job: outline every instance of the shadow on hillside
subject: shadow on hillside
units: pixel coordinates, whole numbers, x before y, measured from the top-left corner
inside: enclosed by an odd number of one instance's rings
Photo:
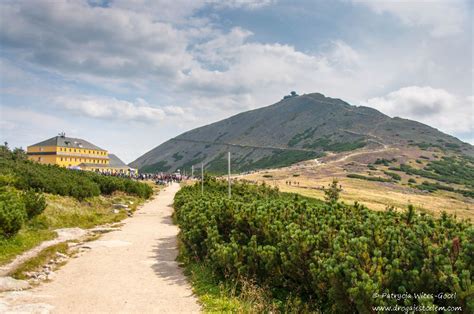
[[[182,269],[177,265],[179,264],[175,261],[177,254],[177,250],[176,237],[174,236],[159,239],[158,244],[154,246],[153,253],[153,257],[156,262],[151,266],[157,276],[161,277],[171,285],[173,284],[182,285],[188,285],[186,278],[183,273]],[[171,220],[169,224],[172,224]]]

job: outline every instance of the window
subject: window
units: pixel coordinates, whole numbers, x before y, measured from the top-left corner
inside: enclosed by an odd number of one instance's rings
[[[63,161],[63,158],[61,156],[60,160]]]

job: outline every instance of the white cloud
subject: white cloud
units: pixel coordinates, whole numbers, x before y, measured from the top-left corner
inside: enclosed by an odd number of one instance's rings
[[[474,104],[472,96],[465,99],[456,96],[442,89],[437,89],[430,87],[409,86],[390,93],[385,96],[368,99],[367,104],[391,116],[400,116],[406,118],[410,118],[440,129],[445,132],[452,133],[470,133],[474,132]]]
[[[463,25],[467,19],[466,13],[470,9],[464,7],[463,1],[457,0],[444,0],[426,1],[422,0],[408,1],[387,0],[383,1],[377,0],[353,0],[354,3],[364,4],[374,11],[379,14],[388,13],[394,15],[404,24],[408,26],[416,26],[429,27],[430,33],[433,37],[442,37],[463,32]]]
[[[16,52],[19,58],[74,77],[89,75],[108,78],[121,78],[125,77],[145,80],[151,76],[160,77],[163,81],[178,76],[181,69],[191,65],[192,58],[186,51],[188,43],[186,33],[177,29],[170,24],[156,21],[149,15],[113,8],[92,7],[83,2],[74,1],[60,2],[41,1],[35,2],[24,1],[0,3],[0,39],[5,49]]]
[[[275,2],[274,0],[219,0],[210,0],[209,3],[219,8],[226,8],[224,7],[232,8],[236,8],[247,9],[252,10],[261,8],[269,5]]]
[[[21,83],[23,79],[12,74],[3,76],[2,92],[19,97],[32,96],[33,89],[38,98],[58,104],[68,112],[64,119],[73,114],[113,121],[160,121],[160,126],[169,121],[174,131],[181,122],[185,129],[215,121],[241,111],[272,104],[293,89],[300,93],[319,92],[354,103],[398,89],[402,86],[441,86],[450,93],[406,90],[394,95],[388,94],[371,103],[394,115],[417,119],[447,131],[466,130],[466,107],[462,95],[471,94],[470,62],[472,53],[466,47],[467,36],[450,42],[449,34],[458,34],[459,28],[465,27],[462,16],[457,20],[460,5],[451,10],[435,3],[427,9],[424,3],[364,2],[378,14],[392,14],[403,24],[429,30],[436,39],[411,31],[387,38],[381,33],[364,36],[364,41],[351,41],[347,32],[335,33],[318,44],[316,50],[297,49],[283,33],[278,41],[259,42],[252,31],[236,25],[229,31],[224,31],[219,19],[219,9],[253,10],[269,5],[272,1],[189,1],[113,0],[108,8],[91,7],[84,1],[51,2],[47,1],[0,1],[0,40],[3,51],[12,56],[13,64],[29,70],[35,81]],[[449,112],[445,104],[460,104],[461,114]],[[307,35],[307,40],[318,42],[320,33]],[[156,138],[149,135],[147,145],[155,144]],[[405,108],[402,103],[416,104],[416,108]],[[100,96],[103,91],[116,98]],[[43,106],[32,100],[30,106]],[[165,103],[166,107],[149,104]],[[449,118],[440,118],[443,111]],[[417,110],[432,115],[417,114]],[[0,63],[4,75],[6,68]],[[65,112],[51,111],[59,115]],[[193,15],[199,11],[199,18]]]
[[[55,102],[62,108],[75,113],[98,119],[107,119],[127,121],[155,122],[163,119],[167,115],[163,109],[152,107],[142,99],[139,99],[135,102],[131,102],[123,100],[119,100],[114,98],[82,97],[72,98],[74,97],[61,97],[56,97]]]

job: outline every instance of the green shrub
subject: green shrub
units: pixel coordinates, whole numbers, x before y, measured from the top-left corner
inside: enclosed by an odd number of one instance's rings
[[[370,181],[385,182],[393,182],[391,181],[393,180],[380,177],[372,177],[356,174],[348,174],[347,176],[348,178],[352,178],[364,180]]]
[[[30,219],[42,213],[46,207],[47,206],[46,201],[44,197],[41,193],[36,193],[34,190],[30,189],[24,192],[23,191],[22,197],[25,207],[26,212],[28,219]]]
[[[9,238],[16,234],[20,229],[22,225],[26,218],[25,204],[21,198],[17,193],[11,190],[4,187],[5,188],[0,188],[0,236],[5,238]]]
[[[250,279],[260,286],[269,287],[275,296],[284,300],[290,296],[296,296],[312,310],[323,313],[373,313],[373,306],[417,306],[430,304],[440,306],[462,306],[464,311],[473,312],[474,308],[470,298],[474,268],[473,243],[474,229],[470,221],[459,221],[447,214],[438,219],[428,214],[416,212],[412,206],[404,214],[393,210],[382,212],[372,211],[361,205],[326,204],[296,195],[281,193],[271,187],[234,183],[232,199],[227,198],[227,183],[206,179],[203,197],[199,184],[182,188],[175,196],[175,217],[180,228],[180,240],[183,245],[183,252],[190,259],[203,262],[210,267],[221,280]],[[417,299],[373,298],[374,293],[414,294],[425,293],[429,294],[450,293],[457,295],[452,299]]]
[[[412,183],[415,184],[416,182],[416,180],[412,178],[411,177],[408,181],[408,183]]]
[[[393,179],[397,181],[400,181],[401,180],[401,176],[396,173],[387,171],[384,171],[384,175],[385,174],[389,176]]]
[[[85,171],[70,170],[53,165],[45,165],[39,164],[20,158],[4,149],[0,155],[0,186],[10,185],[24,191],[32,189],[38,191],[65,196],[71,196],[79,200],[103,194],[110,194],[116,191],[120,191],[146,198],[152,195],[152,188],[146,184],[126,178],[121,178],[101,175],[93,172]]]

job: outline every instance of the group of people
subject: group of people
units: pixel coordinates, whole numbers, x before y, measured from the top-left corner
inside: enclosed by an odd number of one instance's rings
[[[96,172],[99,173],[105,176],[110,176],[124,178],[135,178],[135,177],[132,173],[116,172],[105,171],[103,172]]]
[[[153,174],[155,173],[142,173],[138,175],[137,179],[140,180],[153,180],[156,184],[163,185],[169,185],[174,182],[180,183],[182,180],[186,180],[188,177],[182,175],[178,173],[169,174],[165,173]]]
[[[291,185],[295,186],[299,186],[299,182],[293,181],[293,183],[290,179],[290,181],[286,181],[286,185],[288,185],[293,186]]]

